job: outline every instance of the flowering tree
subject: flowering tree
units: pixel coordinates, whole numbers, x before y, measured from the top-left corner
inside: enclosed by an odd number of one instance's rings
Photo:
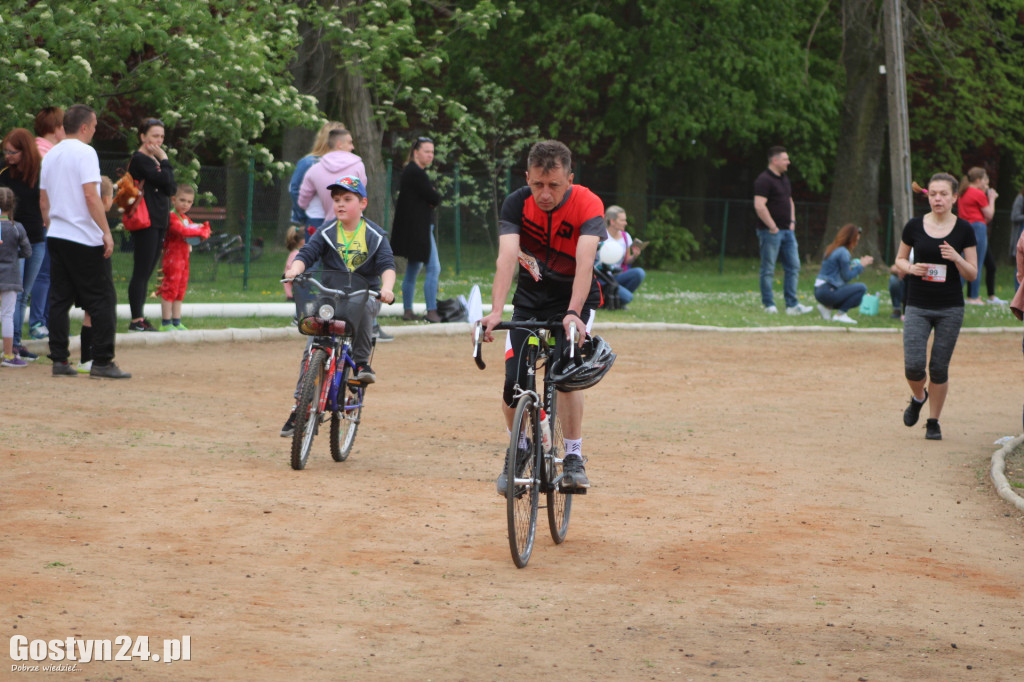
[[[136,111],[160,117],[175,132],[174,159],[182,177],[189,180],[198,170],[197,150],[210,149],[230,161],[241,162],[251,159],[266,173],[280,175],[287,169],[263,142],[285,125],[310,125],[317,111],[315,98],[300,94],[291,82],[288,65],[298,41],[299,11],[288,3],[252,3],[235,1],[164,0],[158,4],[138,3],[133,0],[39,2],[8,0],[0,20],[0,103],[0,128],[29,127],[36,111],[45,106],[84,102],[97,109],[102,120],[99,135],[123,135],[136,124]]]

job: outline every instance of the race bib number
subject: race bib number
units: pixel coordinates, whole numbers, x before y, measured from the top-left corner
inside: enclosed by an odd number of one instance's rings
[[[944,264],[925,264],[927,268],[927,272],[921,279],[925,281],[942,283],[946,281],[947,275],[947,266]]]
[[[519,253],[519,264],[533,277],[534,281],[540,281],[541,277],[540,267],[536,258],[528,254],[521,250]]]

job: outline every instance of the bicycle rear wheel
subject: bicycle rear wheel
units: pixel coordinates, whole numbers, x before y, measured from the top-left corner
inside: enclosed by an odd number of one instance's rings
[[[305,467],[313,441],[321,421],[320,400],[323,392],[326,369],[327,351],[318,348],[312,353],[306,370],[301,381],[296,408],[296,419],[291,451],[291,467],[296,470],[301,470]]]
[[[564,458],[564,449],[563,432],[557,416],[557,402],[558,390],[552,393],[549,415],[552,432],[552,451],[545,459],[547,470],[546,481],[549,485],[546,493],[546,506],[550,532],[553,540],[556,544],[560,544],[564,541],[567,534],[570,518],[573,496],[565,494],[559,490],[559,485],[555,482],[562,473],[562,464],[555,461]]]
[[[330,434],[331,452],[333,459],[337,462],[342,462],[347,459],[351,451],[359,425],[365,393],[365,385],[348,384],[352,369],[346,364],[343,370],[337,398],[338,409],[332,413]]]
[[[515,413],[509,450],[514,455],[507,458],[506,468],[507,486],[506,490],[508,537],[513,560],[518,568],[527,566],[534,544],[539,498],[539,474],[537,470],[538,456],[541,447],[536,420],[537,408],[536,400],[531,395],[525,395],[519,400]],[[520,434],[525,435],[526,448],[519,447]]]

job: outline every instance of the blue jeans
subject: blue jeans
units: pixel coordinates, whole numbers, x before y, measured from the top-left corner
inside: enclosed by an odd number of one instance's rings
[[[798,305],[797,288],[800,266],[797,241],[793,230],[779,230],[776,234],[772,234],[766,229],[758,228],[757,233],[760,250],[761,265],[760,270],[760,288],[763,307],[775,306],[772,288],[777,260],[781,260],[784,271],[784,297],[787,308]]]
[[[25,302],[31,295],[32,289],[42,266],[46,255],[46,242],[31,243],[32,255],[25,259],[21,259],[20,263],[23,289],[17,296],[14,315],[14,346],[20,345],[22,340],[22,329],[24,321],[24,314]]]
[[[902,311],[902,305],[906,292],[906,281],[891,273],[889,280],[889,290],[892,302],[893,310],[897,310]]]
[[[437,248],[432,225],[431,227],[430,244],[431,246],[429,260],[425,263],[426,267],[424,290],[427,311],[437,309],[437,295],[440,270],[440,265]],[[413,305],[416,287],[416,279],[424,263],[417,261],[408,261],[402,285],[403,309],[411,312]]]
[[[636,291],[645,279],[645,271],[641,268],[637,267],[633,267],[625,271],[615,275],[615,280],[620,286],[618,290],[619,301],[623,305],[629,304],[633,299]]]
[[[974,231],[977,243],[977,253],[978,275],[973,281],[968,283],[968,298],[978,299],[980,295],[981,273],[987,249],[987,226],[981,222],[970,223]]]
[[[38,324],[46,325],[48,322],[49,310],[50,266],[51,258],[44,241],[40,246],[43,256],[42,264],[38,271],[30,293],[30,311],[29,322],[30,328]]]
[[[819,302],[827,307],[839,310],[844,313],[853,308],[859,306],[864,296],[867,292],[867,286],[863,283],[848,283],[841,287],[835,288],[827,283],[815,288],[814,295]]]

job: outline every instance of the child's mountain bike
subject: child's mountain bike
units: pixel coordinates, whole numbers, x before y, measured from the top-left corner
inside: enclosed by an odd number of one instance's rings
[[[307,284],[317,292],[305,304],[298,326],[300,333],[312,337],[305,355],[296,404],[296,418],[291,449],[291,467],[299,471],[306,466],[312,445],[322,423],[330,419],[330,451],[335,462],[344,462],[350,454],[360,422],[367,385],[351,379],[357,369],[352,354],[352,334],[369,296],[379,297],[379,292],[366,289],[358,289],[348,292],[328,288],[306,273],[294,278],[293,283]]]

